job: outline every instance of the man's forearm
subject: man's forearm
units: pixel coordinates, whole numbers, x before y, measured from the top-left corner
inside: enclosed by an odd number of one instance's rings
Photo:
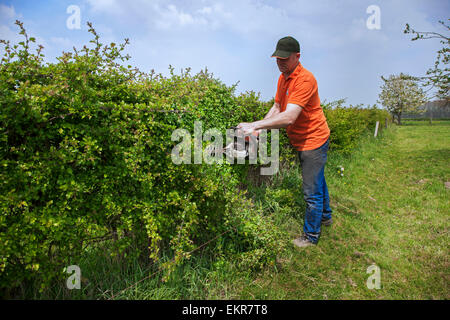
[[[254,122],[255,128],[255,130],[264,129],[273,129],[284,128],[288,126],[293,122],[291,118],[288,113],[284,112],[283,112],[268,117],[258,121]]]
[[[263,129],[272,129],[285,128],[294,123],[302,111],[302,107],[298,105],[288,103],[285,111],[279,113],[268,117],[262,120],[257,121],[250,123],[241,123],[237,126],[244,131],[244,134],[251,134],[256,131]]]
[[[264,118],[265,119],[267,119],[280,113],[279,105],[278,103],[274,103],[274,104]]]

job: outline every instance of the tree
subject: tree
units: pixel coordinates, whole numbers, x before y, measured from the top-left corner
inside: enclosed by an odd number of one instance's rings
[[[404,112],[415,113],[422,111],[418,108],[427,102],[426,94],[419,86],[415,78],[401,72],[400,75],[390,75],[388,79],[381,77],[384,83],[381,87],[382,91],[379,95],[379,102],[392,114],[393,120],[397,117],[398,124],[401,124],[401,117]]]
[[[427,76],[419,77],[415,77],[418,81],[422,82],[423,86],[429,87],[429,90],[436,88],[437,92],[433,97],[444,100],[448,103],[450,100],[450,70],[447,66],[450,59],[450,38],[442,34],[435,32],[423,32],[414,30],[407,23],[404,32],[406,34],[410,33],[416,36],[410,40],[414,41],[421,39],[440,39],[440,43],[443,44],[443,48],[439,50],[434,66],[427,71]],[[450,30],[450,26],[446,25],[443,21],[439,21],[440,24],[449,31]]]

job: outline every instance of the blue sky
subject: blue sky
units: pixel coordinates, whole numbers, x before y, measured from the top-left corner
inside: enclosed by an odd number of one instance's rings
[[[90,21],[99,34],[103,43],[122,43],[125,37],[131,40],[126,52],[132,56],[128,63],[146,72],[152,70],[167,75],[169,65],[174,66],[176,72],[189,66],[195,73],[206,67],[217,77],[230,86],[239,81],[237,92],[249,90],[260,92],[263,99],[268,100],[274,96],[279,72],[274,58],[270,57],[279,39],[287,35],[293,36],[299,41],[301,49],[301,64],[314,74],[318,82],[320,97],[329,101],[344,98],[351,104],[376,104],[382,81],[379,77],[402,72],[422,76],[434,63],[437,51],[442,47],[437,40],[410,41],[411,35],[402,34],[406,23],[421,31],[446,32],[437,21],[449,19],[450,1],[442,0],[330,0],[302,1],[225,0],[221,1],[205,0],[166,1],[162,0],[50,0],[40,1],[22,0],[14,1],[0,0],[0,38],[19,42],[18,27],[13,23],[17,19],[22,21],[29,34],[45,47],[44,52],[47,61],[52,61],[64,51],[70,51],[73,46],[80,48],[91,39],[86,22]],[[370,14],[365,11],[371,4],[380,7],[380,29],[370,30],[365,26]],[[80,7],[81,29],[69,29],[65,23],[71,15],[66,9],[71,5]]]

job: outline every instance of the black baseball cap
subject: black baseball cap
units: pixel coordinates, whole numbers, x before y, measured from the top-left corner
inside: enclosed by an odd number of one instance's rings
[[[276,57],[285,59],[289,57],[292,53],[295,53],[300,52],[300,46],[298,41],[292,37],[288,36],[283,38],[282,38],[278,41],[275,52],[272,55],[272,57]]]

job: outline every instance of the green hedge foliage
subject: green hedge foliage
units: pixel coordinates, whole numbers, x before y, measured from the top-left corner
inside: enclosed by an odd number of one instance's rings
[[[345,154],[350,154],[358,142],[358,138],[367,130],[375,132],[376,122],[379,121],[379,134],[382,130],[384,128],[386,119],[391,123],[389,113],[383,109],[378,109],[375,104],[374,106],[365,108],[362,105],[343,107],[344,99],[329,103],[324,103],[322,106],[331,132],[330,141],[330,151]]]
[[[171,159],[171,150],[176,143],[171,141],[171,134],[175,128],[187,128],[193,135],[194,121],[203,121],[203,130],[214,127],[222,131],[241,122],[261,119],[273,102],[262,102],[258,94],[251,92],[235,95],[235,86],[226,86],[206,70],[194,75],[187,69],[176,75],[172,67],[169,78],[153,72],[145,73],[125,63],[130,58],[122,54],[127,43],[103,45],[93,27],[89,24],[93,47],[61,54],[56,63],[43,63],[42,45],[32,54],[31,46],[35,39],[29,38],[22,24],[16,21],[25,39],[16,46],[2,40],[3,45],[0,76],[0,289],[13,288],[25,282],[39,278],[42,290],[55,281],[68,275],[63,273],[64,267],[77,263],[86,248],[101,241],[109,241],[111,255],[144,255],[157,263],[162,249],[173,252],[173,260],[163,263],[168,272],[188,256],[194,248],[222,234],[219,240],[221,253],[237,259],[243,266],[252,267],[273,263],[275,255],[285,246],[280,232],[274,228],[270,218],[256,212],[251,203],[237,188],[250,166],[223,164],[174,165]],[[350,150],[357,136],[379,116],[378,111],[340,108],[336,110],[326,110],[332,132],[332,148],[345,151]],[[280,153],[289,161],[294,155],[283,129]]]

